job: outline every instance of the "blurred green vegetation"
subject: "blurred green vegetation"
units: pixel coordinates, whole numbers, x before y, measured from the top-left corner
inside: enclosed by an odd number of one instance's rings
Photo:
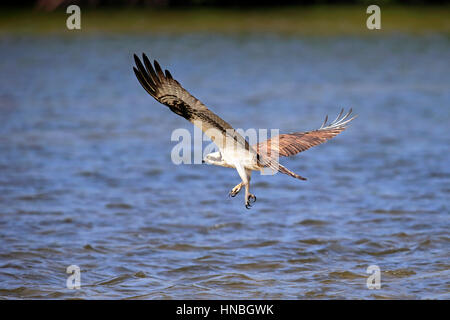
[[[367,14],[365,6],[308,6],[306,7],[284,7],[249,9],[203,8],[182,9],[144,8],[131,7],[122,9],[115,8],[81,9],[81,30],[71,31],[66,28],[66,20],[69,15],[62,9],[51,12],[46,12],[29,9],[10,9],[2,10],[0,14],[0,34],[44,33],[72,34],[85,33],[180,33],[203,32],[238,33],[242,32],[281,33],[309,35],[321,35],[364,34],[373,35],[387,33],[450,33],[450,6],[389,6],[381,8],[381,30],[367,30],[366,25]]]
[[[384,5],[388,4],[393,5],[440,5],[448,3],[448,0],[378,0],[375,2],[372,0],[23,0],[19,2],[16,0],[2,0],[2,5],[17,6],[39,7],[45,10],[53,10],[60,6],[66,6],[70,4],[76,4],[83,7],[105,7],[130,6],[153,7],[190,7],[194,6],[199,7],[250,7],[254,8],[262,6],[287,6],[301,5],[305,6],[312,5],[369,5],[371,4]]]

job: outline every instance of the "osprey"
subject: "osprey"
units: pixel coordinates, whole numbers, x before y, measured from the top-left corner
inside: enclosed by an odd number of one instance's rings
[[[357,116],[351,117],[352,109],[343,116],[343,109],[333,122],[327,124],[328,115],[319,129],[311,131],[282,134],[251,146],[245,138],[241,135],[229,124],[210,110],[200,101],[183,88],[178,81],[174,79],[168,69],[163,72],[158,62],[154,60],[153,65],[145,54],[143,54],[142,61],[134,54],[134,58],[136,65],[133,69],[136,76],[143,88],[154,98],[159,102],[169,107],[171,111],[183,117],[201,129],[217,146],[220,151],[211,153],[205,156],[203,163],[211,164],[236,169],[242,181],[231,190],[229,195],[234,198],[245,186],[245,206],[248,210],[256,200],[255,196],[250,193],[250,181],[252,171],[261,171],[265,168],[270,168],[274,172],[280,172],[301,180],[307,179],[293,172],[281,165],[278,161],[279,156],[285,157],[293,155],[325,142],[345,130],[347,124]]]

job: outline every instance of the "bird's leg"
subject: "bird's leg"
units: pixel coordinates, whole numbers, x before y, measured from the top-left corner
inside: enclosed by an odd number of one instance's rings
[[[239,193],[243,186],[244,185],[243,182],[241,182],[232,189],[229,194],[230,197],[234,197]]]
[[[251,175],[251,170],[246,169],[239,163],[235,165],[235,166],[242,180],[243,187],[244,185],[245,187],[245,208],[250,209],[252,203],[256,202],[256,197],[252,194],[249,191]]]
[[[252,203],[256,202],[256,196],[252,194],[249,192],[251,176],[251,170],[247,170],[246,168],[246,172],[248,177],[248,181],[245,185],[245,200],[246,198],[245,207],[249,210],[252,205]]]

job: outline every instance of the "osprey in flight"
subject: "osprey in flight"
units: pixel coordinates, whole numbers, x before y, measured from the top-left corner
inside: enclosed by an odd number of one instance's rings
[[[328,115],[319,129],[311,131],[282,134],[251,146],[245,138],[241,135],[229,124],[207,108],[204,104],[193,96],[174,79],[168,70],[163,71],[155,59],[153,65],[145,54],[143,54],[143,64],[135,54],[134,57],[136,65],[133,69],[137,78],[144,89],[157,101],[169,107],[171,111],[183,117],[201,129],[218,147],[220,151],[207,154],[202,162],[236,169],[242,181],[231,190],[229,194],[232,198],[237,195],[244,186],[245,188],[245,205],[248,210],[252,203],[256,201],[256,197],[249,192],[250,180],[252,171],[261,171],[265,168],[269,168],[275,172],[280,172],[301,180],[307,179],[287,169],[278,162],[278,157],[292,156],[309,148],[323,143],[345,130],[347,124],[356,117],[351,117],[352,110],[343,115],[343,109],[335,120],[327,124]]]

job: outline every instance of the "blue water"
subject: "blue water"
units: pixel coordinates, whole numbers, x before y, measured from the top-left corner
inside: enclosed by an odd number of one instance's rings
[[[415,36],[400,35],[373,37],[302,37],[252,34],[240,35],[199,34],[178,36],[156,35],[1,36],[0,44],[0,299],[46,298],[235,299],[297,299],[450,298],[449,220],[450,170],[449,158],[450,144],[450,38],[437,35]],[[273,176],[253,175],[251,190],[259,199],[250,211],[244,208],[243,194],[228,199],[228,193],[240,180],[235,170],[203,165],[175,165],[171,162],[172,130],[183,127],[193,132],[192,125],[153,100],[139,85],[131,69],[133,52],[144,52],[157,59],[188,90],[236,128],[274,128],[284,132],[318,129],[327,113],[331,119],[344,107],[360,115],[347,130],[329,142],[282,161],[283,165],[309,179],[303,182],[280,174]],[[66,289],[67,266],[76,264],[81,270],[81,290]],[[378,265],[381,271],[381,289],[367,289],[368,265]]]

